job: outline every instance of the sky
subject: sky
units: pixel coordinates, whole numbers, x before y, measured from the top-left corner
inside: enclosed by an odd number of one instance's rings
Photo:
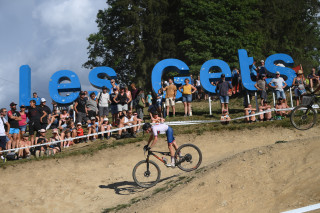
[[[51,100],[48,88],[50,77],[56,72],[60,70],[70,70],[76,73],[79,77],[82,90],[94,90],[88,79],[89,70],[82,67],[82,64],[86,62],[88,58],[87,50],[88,42],[86,39],[90,34],[98,31],[97,25],[95,21],[98,10],[107,8],[106,0],[4,0],[0,0],[0,97],[0,108],[4,107],[9,108],[9,104],[13,101],[19,105],[19,68],[23,65],[29,65],[31,69],[31,87],[32,92],[36,91],[39,97],[43,97],[47,99],[47,105],[51,104]]]

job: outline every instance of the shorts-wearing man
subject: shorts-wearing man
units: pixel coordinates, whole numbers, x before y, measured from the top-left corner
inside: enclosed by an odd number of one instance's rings
[[[108,92],[107,91],[107,87],[105,86],[102,87],[102,92],[99,92],[97,96],[97,100],[98,104],[99,114],[100,121],[102,124],[103,119],[107,117],[109,114],[109,110],[110,96]]]
[[[40,108],[41,110],[46,112],[46,115],[45,116],[41,115],[42,116],[41,121],[41,129],[46,129],[48,125],[48,123],[51,119],[51,115],[52,111],[51,110],[46,104],[46,100],[45,98],[41,98]]]
[[[166,165],[169,167],[175,167],[175,161],[174,156],[175,152],[178,148],[178,146],[176,143],[173,133],[173,129],[169,126],[165,124],[161,124],[153,125],[153,127],[150,123],[146,123],[143,125],[143,129],[146,133],[150,133],[150,137],[146,146],[146,148],[152,148],[156,143],[158,139],[158,134],[166,134],[167,138],[168,148],[170,152],[171,158],[171,164],[169,163]]]
[[[7,141],[7,137],[9,134],[10,125],[6,119],[5,118],[6,113],[7,113],[5,108],[2,108],[0,111],[0,151],[5,150],[6,148]],[[6,159],[2,156],[2,153],[0,153],[1,159],[2,159],[4,163]],[[7,127],[7,132],[5,126],[5,124]]]
[[[39,132],[41,128],[41,118],[45,117],[46,116],[46,112],[42,110],[39,106],[36,106],[36,102],[35,100],[31,100],[30,102],[30,106],[28,109],[28,113],[27,115],[29,119],[29,133],[32,145],[33,145],[36,143],[37,139],[38,136],[39,138]],[[34,133],[36,130],[36,139],[34,139]]]
[[[173,80],[171,79],[169,79],[169,85],[164,88],[163,87],[163,91],[166,91],[166,95],[165,98],[166,98],[165,102],[166,106],[166,110],[167,114],[166,117],[169,117],[169,109],[170,105],[172,107],[173,117],[175,117],[175,99],[177,91],[177,87],[173,84]]]
[[[87,104],[87,100],[85,96],[86,95],[85,92],[80,92],[80,97],[76,100],[74,105],[74,109],[76,113],[76,120],[77,124],[78,122],[82,123],[84,119],[86,123],[88,120],[87,114],[88,115],[86,104]]]
[[[218,84],[216,88],[216,93],[218,93],[220,98],[222,112],[226,109],[228,113],[229,94],[228,93],[229,89],[232,89],[232,85],[227,81],[225,79],[225,74],[221,74],[221,80]]]
[[[12,139],[12,147],[10,146],[8,146],[8,149],[14,148],[18,148],[18,141],[20,129],[19,128],[19,121],[21,120],[21,116],[19,112],[17,111],[16,110],[16,105],[13,101],[10,105],[11,110],[7,112],[8,120],[8,121],[10,125],[9,137],[11,141]]]
[[[275,90],[276,95],[276,99],[279,99],[281,97],[282,99],[286,101],[286,96],[284,90],[284,89],[287,85],[283,78],[281,77],[280,76],[280,72],[277,71],[276,73],[276,77],[272,79],[268,85],[272,88],[276,89]],[[274,85],[274,86],[272,85],[273,83]]]

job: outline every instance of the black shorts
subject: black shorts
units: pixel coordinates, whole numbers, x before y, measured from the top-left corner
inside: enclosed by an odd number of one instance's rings
[[[38,132],[36,134],[37,138],[40,134],[39,133],[40,128],[41,130],[41,126],[40,122],[30,122],[29,125],[29,135],[34,135],[34,131]]]
[[[91,117],[96,117],[97,113],[96,115],[96,111],[90,110],[88,112],[88,117],[90,118],[87,118],[91,120]]]
[[[41,129],[46,129],[46,128],[48,125],[48,123],[41,123]]]
[[[6,136],[0,136],[0,146],[2,149],[3,150],[7,149],[6,148],[6,142],[7,144]]]

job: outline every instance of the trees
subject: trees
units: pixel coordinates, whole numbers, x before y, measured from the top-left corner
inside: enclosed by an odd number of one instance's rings
[[[297,64],[302,63],[305,67],[318,65],[320,43],[318,17],[320,7],[318,0],[284,0],[280,1],[274,0],[267,1],[257,0],[222,0],[212,1],[200,0],[196,1],[188,0],[108,0],[109,9],[100,10],[97,15],[98,32],[90,35],[88,39],[89,43],[89,58],[83,67],[92,68],[98,66],[109,66],[115,69],[121,82],[127,83],[134,81],[140,86],[150,86],[151,72],[156,63],[163,59],[170,58],[177,58],[184,61],[190,68],[191,72],[195,74],[199,73],[201,65],[209,59],[221,59],[228,62],[230,66],[238,66],[237,49],[247,49],[249,54],[259,61],[274,53],[285,53],[291,55]]]

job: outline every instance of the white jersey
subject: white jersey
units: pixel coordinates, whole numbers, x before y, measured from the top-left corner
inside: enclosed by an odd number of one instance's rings
[[[166,134],[167,131],[169,126],[165,124],[156,124],[158,125],[153,125],[152,128],[152,133],[155,137],[156,136],[159,134]]]
[[[108,107],[110,98],[109,93],[106,93],[100,92],[97,97],[98,99],[98,106],[103,107]]]
[[[124,119],[124,123],[132,122],[134,118],[133,115],[131,118],[125,117]]]
[[[6,134],[4,124],[8,122],[7,121],[4,117],[1,118],[0,116],[0,136],[6,136]]]

